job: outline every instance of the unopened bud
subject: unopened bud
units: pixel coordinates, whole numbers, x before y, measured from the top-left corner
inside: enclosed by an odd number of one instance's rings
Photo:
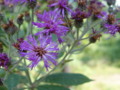
[[[106,0],[108,5],[111,6],[111,5],[115,5],[116,1],[117,0]]]
[[[12,35],[18,30],[18,29],[15,24],[14,24],[12,20],[11,21],[10,20],[8,24],[3,24],[2,27],[7,34]]]
[[[28,6],[32,9],[34,9],[36,7],[37,1],[38,0],[28,0]]]
[[[20,14],[17,19],[17,24],[18,22],[19,26],[22,24],[23,24],[23,16],[25,15],[21,14]]]
[[[96,34],[97,33],[96,31],[93,31],[93,33],[91,35],[93,35],[92,37],[89,38],[90,43],[95,43],[96,41],[99,40],[102,35],[101,34]],[[95,34],[96,34],[96,35]]]
[[[87,4],[86,0],[77,0],[78,2],[78,6],[82,9],[80,10],[85,10],[86,8],[86,4]]]
[[[114,8],[110,6],[108,9],[109,13],[113,13],[114,12]]]
[[[3,52],[3,46],[1,41],[0,44],[0,52]]]
[[[31,18],[29,12],[26,11],[24,15],[25,17],[25,21],[30,22],[31,20]]]

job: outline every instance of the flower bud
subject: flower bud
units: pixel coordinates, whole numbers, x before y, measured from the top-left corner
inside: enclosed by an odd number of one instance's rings
[[[29,12],[26,11],[24,15],[25,17],[25,21],[30,22],[31,20],[31,18]]]
[[[107,23],[112,24],[114,24],[116,21],[116,19],[114,15],[113,14],[109,14],[107,17]]]
[[[0,44],[0,52],[3,52],[3,46],[1,41]]]
[[[0,11],[0,23],[3,21],[4,17],[2,13]]]
[[[34,9],[36,7],[37,1],[38,0],[28,0],[28,6],[32,9]]]
[[[79,6],[81,10],[85,10],[86,8],[87,1],[85,0],[77,0],[78,2],[78,8]]]
[[[10,58],[9,59],[6,53],[0,53],[0,67],[4,67],[6,69],[11,65]]]
[[[18,30],[18,29],[15,24],[14,24],[12,20],[11,21],[10,20],[8,24],[3,24],[2,27],[7,34],[12,35]]]
[[[98,40],[99,40],[102,35],[101,34],[97,34],[95,33],[97,33],[97,32],[93,30],[93,33],[90,35],[94,35],[91,37],[89,39],[90,43],[94,43]],[[96,35],[95,35],[93,34],[96,34]]]
[[[22,24],[23,24],[23,19],[24,15],[22,14],[20,14],[17,19],[17,24],[18,22],[19,26]]]
[[[116,1],[117,0],[106,0],[108,5],[108,6],[115,5]]]
[[[109,14],[110,13],[113,13],[114,12],[114,8],[110,6],[108,9]]]

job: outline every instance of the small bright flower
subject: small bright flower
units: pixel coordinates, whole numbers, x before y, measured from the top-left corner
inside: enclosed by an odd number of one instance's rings
[[[63,15],[63,18],[67,12],[67,11],[70,12],[71,12],[71,10],[68,4],[68,0],[58,0],[57,2],[50,5],[49,6],[49,7],[53,7],[57,6],[58,7],[54,10],[56,11]]]
[[[33,22],[33,25],[37,26],[39,28],[44,28],[44,30],[43,31],[39,31],[36,35],[38,35],[42,33],[43,34],[47,36],[48,35],[55,34],[58,38],[58,40],[60,43],[64,41],[63,40],[62,37],[65,36],[66,32],[67,34],[68,28],[69,27],[63,26],[64,22],[63,22],[59,13],[56,13],[56,11],[50,11],[46,12],[46,11],[42,14],[38,14],[37,17],[38,15],[38,20],[41,22]]]
[[[22,50],[26,50],[27,52],[26,51],[25,56],[30,62],[31,60],[31,64],[29,66],[31,69],[36,66],[37,66],[40,61],[43,61],[44,63],[45,68],[48,70],[49,67],[50,69],[52,64],[57,65],[57,62],[55,61],[57,58],[57,51],[59,50],[57,44],[51,41],[51,37],[45,37],[39,36],[38,39],[35,38],[31,35],[30,34],[27,38],[27,40],[24,40],[24,42],[20,44],[20,46]]]
[[[10,60],[7,55],[8,54],[2,53],[0,53],[0,67],[5,67],[3,68],[7,69],[9,64],[10,64]]]

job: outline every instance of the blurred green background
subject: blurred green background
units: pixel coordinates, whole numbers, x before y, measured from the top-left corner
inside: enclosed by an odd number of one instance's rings
[[[120,35],[118,34],[114,37],[109,37],[108,35],[104,35],[97,43],[93,44],[89,45],[91,46],[86,47],[82,53],[74,54],[72,57],[74,60],[67,65],[68,69],[69,72],[80,73],[84,74],[85,75],[94,80],[94,81],[85,84],[80,86],[74,87],[73,86],[73,90],[120,90]]]

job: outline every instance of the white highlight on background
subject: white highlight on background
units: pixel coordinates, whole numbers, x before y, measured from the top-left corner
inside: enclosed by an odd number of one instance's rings
[[[116,5],[120,6],[120,0],[116,0]]]

